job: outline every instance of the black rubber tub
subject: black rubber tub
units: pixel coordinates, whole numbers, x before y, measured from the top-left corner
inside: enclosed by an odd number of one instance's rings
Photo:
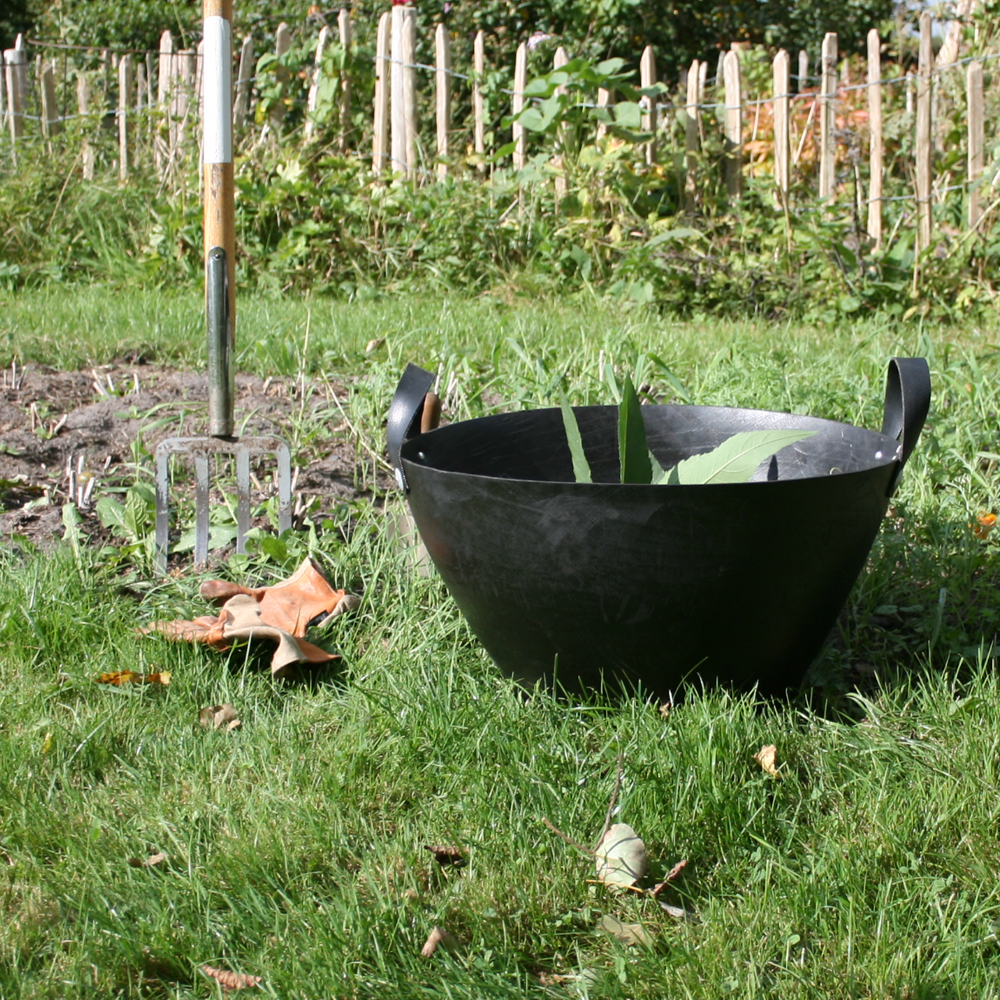
[[[595,482],[576,484],[561,414],[557,408],[517,412],[466,421],[414,435],[433,376],[410,364],[392,402],[388,427],[390,456],[425,546],[449,591],[496,664],[527,685],[555,680],[564,689],[625,687],[665,696],[686,682],[727,684],[774,693],[797,685],[826,639],[869,553],[893,490],[923,426],[930,399],[930,374],[923,358],[895,358],[889,362],[883,427],[880,433],[820,418],[746,409],[667,405],[642,407],[650,450],[664,467],[713,448],[737,431],[791,427],[818,432],[763,463],[749,483],[704,485],[621,485],[618,480],[617,406],[574,407]]]

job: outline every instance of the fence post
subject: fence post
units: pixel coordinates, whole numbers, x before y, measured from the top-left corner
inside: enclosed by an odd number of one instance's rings
[[[685,121],[685,162],[686,166],[685,187],[685,211],[691,214],[694,210],[696,201],[698,156],[700,149],[699,109],[700,71],[700,63],[695,59],[688,70],[686,92]]]
[[[43,134],[48,141],[47,146],[50,156],[53,152],[52,137],[61,132],[61,123],[58,119],[58,113],[55,82],[56,64],[54,60],[49,60],[43,63],[40,83],[42,111],[42,126]]]
[[[118,66],[118,85],[119,89],[117,114],[118,118],[119,162],[119,181],[123,183],[128,180],[129,168],[129,103],[133,85],[133,60],[131,55],[124,55],[121,59]]]
[[[448,165],[446,159],[449,155],[449,135],[451,124],[451,96],[450,92],[451,72],[451,56],[450,41],[447,29],[444,24],[439,23],[435,30],[436,68],[435,72],[436,92],[436,106],[437,170],[438,178],[445,178],[448,173]]]
[[[512,103],[512,115],[516,119],[523,109],[525,101],[524,92],[527,85],[527,68],[526,64],[527,54],[526,43],[521,42],[516,51]],[[526,154],[526,135],[524,126],[515,120],[512,127],[512,137],[515,147],[512,157],[512,163],[515,170],[519,170],[524,167]]]
[[[90,125],[87,120],[90,110],[90,90],[88,78],[81,72],[77,79],[77,95],[78,113],[84,120],[84,136],[81,148],[81,154],[82,176],[84,180],[91,181],[94,177],[94,151],[87,137],[90,131]]]
[[[281,97],[271,106],[269,118],[271,128],[273,132],[278,133],[285,115],[285,107],[283,101],[284,91],[288,81],[288,71],[279,64],[275,69],[275,75],[281,89],[280,91]],[[275,54],[279,59],[288,52],[291,47],[291,31],[287,23],[281,22],[276,29],[275,44]]]
[[[568,191],[565,156],[566,136],[566,128],[561,124],[557,127],[556,140],[556,149],[553,164],[557,171],[554,185],[557,207]],[[564,47],[559,46],[554,54],[553,63],[553,70],[558,71],[569,62],[569,57]],[[555,94],[560,96],[566,94],[566,88],[562,86],[557,86]]]
[[[798,56],[798,79],[797,92],[801,93],[809,87],[809,56],[807,50],[800,50]]]
[[[821,69],[820,118],[820,151],[819,196],[823,202],[834,196],[835,180],[835,162],[836,150],[833,134],[837,85],[837,67],[838,35],[829,31],[824,37],[822,45]]]
[[[654,164],[656,155],[656,145],[655,134],[657,127],[657,102],[655,98],[645,96],[642,100],[645,111],[642,118],[642,127],[643,131],[654,133],[654,137],[646,145],[646,164]],[[640,88],[652,87],[657,83],[655,57],[652,46],[646,45],[640,60]]]
[[[978,185],[984,166],[984,89],[982,64],[977,61],[969,64],[967,70],[968,140],[967,182],[968,186],[968,222],[970,229],[976,229],[982,214]]]
[[[376,40],[374,108],[372,170],[375,177],[380,177],[386,166],[386,157],[388,146],[388,131],[389,93],[388,80],[391,76],[389,59],[390,55],[390,35],[392,16],[391,11],[386,11],[381,14],[378,24]]]
[[[322,73],[322,63],[325,52],[332,36],[332,30],[328,25],[324,25],[320,31],[315,51],[313,72],[307,96],[306,119],[304,130],[305,138],[309,138],[315,133],[316,125],[315,116]]]
[[[724,63],[726,162],[726,179],[727,191],[730,198],[737,199],[741,196],[742,186],[742,102],[740,66],[738,52],[731,50],[725,54]]]
[[[610,90],[603,88],[598,88],[596,103],[598,108],[609,109],[612,103],[612,94]],[[607,126],[605,122],[599,120],[596,132],[596,137],[597,141],[603,140],[607,133]]]
[[[352,43],[352,31],[350,18],[348,10],[342,8],[338,15],[338,27],[340,44],[345,56],[345,67],[340,74],[340,94],[339,123],[340,129],[339,146],[341,153],[346,152],[348,145],[348,137],[351,126],[351,76],[347,60],[349,55]]]
[[[196,68],[196,52],[192,49],[185,49],[178,53],[179,61],[178,72],[174,79],[173,98],[173,120],[174,128],[171,135],[170,164],[171,168],[176,170],[183,159],[190,129],[191,109]]]
[[[19,94],[22,114],[27,113],[31,88],[31,81],[29,73],[26,46],[24,35],[20,33],[16,36],[14,49],[21,53],[21,59],[16,63],[20,90]]]
[[[135,116],[135,125],[132,131],[133,151],[133,163],[139,163],[141,158],[141,140],[145,119],[144,115],[148,107],[147,97],[148,89],[147,62],[143,60],[137,60],[135,73],[136,77],[135,102],[134,106]]]
[[[203,120],[203,101],[204,97],[203,84],[204,50],[204,39],[200,40],[196,49],[193,90],[192,94],[196,108],[196,114],[195,119],[198,124]],[[231,94],[229,103],[231,104]],[[198,175],[201,176],[201,170]]]
[[[417,114],[416,69],[415,65],[416,53],[416,11],[412,6],[400,7],[404,14],[403,21],[402,54],[404,63],[402,76],[403,84],[403,104],[405,128],[405,160],[407,172],[410,176],[414,176],[417,168],[416,157],[418,129]]]
[[[392,170],[409,174],[415,170],[416,102],[414,57],[415,43],[415,9],[405,5],[396,5],[392,10],[391,50],[392,60],[390,109],[391,113]]]
[[[932,20],[929,12],[923,11],[919,18],[920,30],[918,68],[915,170],[918,229],[918,249],[923,252],[930,246],[932,227],[931,185],[932,179],[931,113],[933,54],[931,30]]]
[[[243,41],[241,48],[234,106],[234,127],[241,130],[246,127],[249,117],[252,86],[252,79],[255,75],[254,60],[254,42],[252,36],[248,35]]]
[[[870,144],[869,157],[870,161],[867,224],[867,231],[877,249],[881,247],[883,214],[882,209],[883,158],[884,154],[882,122],[881,43],[878,31],[872,28],[867,35],[868,85],[868,99]]]
[[[174,128],[171,118],[171,92],[173,88],[174,73],[173,58],[173,39],[170,31],[165,31],[160,36],[157,73],[157,91],[156,98],[157,110],[154,116],[154,166],[161,179],[165,176],[168,165],[170,138]]]
[[[0,135],[8,128],[7,118],[7,99],[6,76],[3,53],[0,50]]]
[[[24,96],[21,86],[21,78],[20,69],[25,60],[25,52],[20,49],[8,49],[3,52],[8,100],[8,110],[9,132],[14,146],[23,133],[23,100]]]
[[[779,206],[784,209],[788,207],[788,202],[790,175],[789,165],[790,153],[790,58],[787,50],[781,49],[775,56],[772,67],[773,79],[773,100],[775,181]]]
[[[476,34],[474,42],[474,56],[472,96],[474,127],[474,148],[477,158],[477,171],[484,174],[486,168],[485,157],[485,124],[484,120],[485,106],[482,90],[482,85],[485,69],[484,32],[480,29]]]

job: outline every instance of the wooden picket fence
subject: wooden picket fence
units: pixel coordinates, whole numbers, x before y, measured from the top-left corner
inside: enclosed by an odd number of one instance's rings
[[[918,250],[932,245],[934,208],[949,191],[963,190],[966,231],[975,232],[998,206],[983,197],[996,178],[985,178],[986,148],[983,62],[996,54],[955,62],[958,33],[952,32],[935,63],[929,13],[921,14],[917,72],[902,75],[895,66],[883,66],[879,32],[869,31],[866,75],[858,84],[843,78],[836,33],[823,37],[818,68],[818,87],[809,86],[809,55],[798,53],[798,87],[793,91],[790,54],[782,50],[773,58],[771,94],[747,101],[738,44],[721,55],[711,80],[708,65],[695,61],[680,79],[676,100],[644,100],[642,128],[654,136],[644,150],[647,163],[674,163],[673,134],[681,135],[685,210],[695,212],[706,167],[702,153],[710,130],[719,128],[724,147],[723,168],[728,198],[740,199],[747,174],[770,176],[777,207],[787,211],[794,196],[802,207],[802,184],[792,184],[808,159],[816,177],[810,197],[822,209],[852,193],[874,245],[883,245],[886,167],[883,110],[902,88],[913,125],[911,191],[898,197],[911,203]],[[113,169],[124,184],[135,169],[153,169],[165,186],[183,182],[197,166],[201,58],[196,48],[177,50],[171,33],[164,32],[157,52],[101,52],[99,72],[75,71],[75,107],[65,107],[71,66],[66,48],[21,39],[3,54],[4,73],[0,75],[0,161],[16,165],[19,146],[34,139],[52,148],[67,122],[114,123],[117,135],[116,155],[104,157],[103,169]],[[358,146],[351,124],[352,89],[349,71],[339,72],[336,146],[340,152],[366,157],[380,183],[400,174],[418,182],[467,168],[486,180],[494,150],[487,148],[484,115],[485,46],[482,32],[475,38],[473,64],[465,75],[452,69],[450,36],[442,24],[434,32],[435,65],[417,64],[416,10],[403,4],[382,15],[377,30],[370,137]],[[274,77],[282,93],[261,120],[253,38],[242,41],[234,82],[234,125],[245,153],[281,136],[286,107],[304,103],[306,139],[316,133],[316,111],[324,79],[324,51],[336,40],[345,52],[352,48],[352,29],[347,11],[341,11],[335,25],[320,30],[312,64],[302,80],[277,68]],[[935,179],[935,101],[943,75],[964,69],[965,172],[954,167]],[[421,148],[418,116],[420,75],[433,77],[436,149],[431,157]],[[507,109],[515,116],[525,107],[529,40],[517,46]],[[90,180],[100,168],[94,128],[88,126],[79,142],[78,169]],[[454,88],[468,87],[472,120],[456,128],[452,115]],[[526,164],[529,138],[523,125],[514,121],[511,163],[517,169]],[[656,84],[655,54],[647,45],[639,59],[639,85],[646,89]],[[853,122],[867,146],[844,153],[845,122]],[[282,56],[292,46],[292,31],[283,23],[276,32],[275,56]],[[567,64],[569,54],[558,48],[553,68]],[[609,105],[612,96],[600,90],[596,104]],[[557,193],[565,193],[566,179],[556,177]],[[466,147],[475,155],[463,158],[455,152]]]

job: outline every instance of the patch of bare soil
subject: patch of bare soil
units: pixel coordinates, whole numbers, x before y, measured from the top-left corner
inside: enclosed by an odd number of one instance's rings
[[[139,466],[151,471],[154,446],[165,437],[205,435],[207,423],[207,376],[145,364],[120,364],[87,371],[63,372],[38,367],[3,372],[0,381],[0,535],[21,535],[42,546],[62,535],[61,505],[71,499],[79,504],[92,534],[101,531],[92,507],[106,488],[133,483]],[[316,497],[309,516],[324,516],[340,501],[366,496],[372,486],[372,462],[358,457],[353,437],[336,402],[345,395],[342,386],[286,378],[261,379],[237,375],[236,424],[241,435],[278,435],[292,446],[294,493],[300,512]],[[257,501],[272,493],[273,456],[267,456],[253,469]],[[379,487],[389,480],[379,471]],[[88,495],[80,492],[93,479]]]

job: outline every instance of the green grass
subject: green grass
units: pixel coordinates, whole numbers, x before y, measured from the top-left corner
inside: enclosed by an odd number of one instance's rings
[[[329,638],[344,660],[305,683],[273,681],[261,661],[240,649],[224,655],[135,634],[136,624],[204,612],[193,574],[151,585],[89,550],[0,553],[0,999],[221,996],[202,963],[263,977],[262,995],[281,997],[903,998],[933,1000],[999,996],[1000,702],[992,645],[1000,620],[996,543],[968,530],[976,510],[997,508],[996,442],[998,353],[982,333],[875,323],[818,331],[761,324],[686,326],[598,305],[390,300],[344,305],[256,300],[240,304],[242,367],[350,380],[346,411],[370,448],[381,449],[385,413],[398,373],[409,359],[455,376],[451,415],[547,404],[565,372],[573,400],[599,400],[598,354],[630,366],[639,350],[659,355],[692,401],[793,410],[879,427],[885,359],[895,353],[928,355],[936,388],[930,422],[836,633],[799,698],[770,703],[722,691],[694,692],[664,718],[655,703],[526,696],[492,667],[438,581],[413,574],[386,540],[380,511],[356,504],[353,534],[323,533],[317,550],[333,582],[365,593],[359,613],[336,620]],[[148,344],[160,362],[201,364],[197,298],[112,297],[96,292],[18,295],[6,302],[3,322],[20,362],[69,366],[121,357],[125,346]],[[639,895],[618,896],[592,883],[593,865],[544,826],[543,816],[579,843],[592,844],[604,824],[620,754],[624,764],[617,816],[644,837],[655,882],[683,858],[691,863],[665,898],[698,914],[698,922],[679,922]],[[117,669],[171,670],[171,686],[115,689],[92,682],[98,673]],[[645,925],[653,945],[627,948],[596,929],[602,914]],[[198,708],[230,701],[243,723],[232,733],[199,729]],[[440,869],[423,844],[460,844],[470,861],[464,869]],[[445,927],[459,942],[455,954],[419,955],[433,926]],[[259,559],[243,565],[247,580],[280,578],[288,568]],[[752,754],[775,743],[782,778],[767,777]],[[658,395],[679,391],[652,366],[643,377]],[[169,857],[152,869],[128,864],[158,851]]]

